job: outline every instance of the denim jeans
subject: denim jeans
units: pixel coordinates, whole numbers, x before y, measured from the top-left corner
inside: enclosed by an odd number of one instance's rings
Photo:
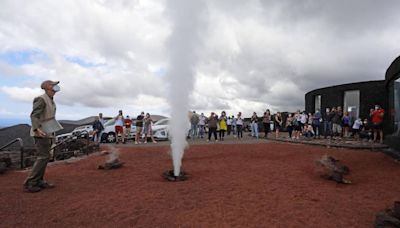
[[[332,122],[330,121],[324,121],[324,135],[325,139],[328,135],[331,136],[332,136]]]
[[[251,135],[254,137],[259,138],[258,131],[258,124],[256,123],[251,123],[251,128],[252,130]]]
[[[193,138],[197,136],[197,132],[198,126],[197,124],[191,124],[191,135]]]

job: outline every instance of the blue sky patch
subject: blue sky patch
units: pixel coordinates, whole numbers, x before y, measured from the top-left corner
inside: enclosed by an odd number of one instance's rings
[[[31,64],[33,63],[33,59],[45,59],[48,57],[45,53],[38,50],[21,50],[19,51],[14,51],[0,52],[0,61],[11,65],[18,65],[16,66],[27,64]]]
[[[104,64],[96,64],[85,60],[79,57],[75,56],[64,56],[65,60],[69,62],[74,63],[86,68],[102,66],[106,65]]]

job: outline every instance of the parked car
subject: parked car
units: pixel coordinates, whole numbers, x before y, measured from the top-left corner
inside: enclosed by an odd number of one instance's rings
[[[168,140],[169,138],[169,120],[167,117],[166,119],[162,119],[153,124],[152,127],[153,135],[156,140]],[[143,137],[145,136],[142,133]]]
[[[62,134],[56,136],[56,142],[58,142],[67,138],[76,137],[85,137],[92,138],[93,136],[93,129],[92,125],[85,125],[75,128],[72,132],[68,133]]]
[[[101,140],[103,142],[114,143],[116,140],[115,125],[116,119],[113,118],[104,123],[104,130],[102,131]],[[125,139],[127,140],[132,139],[134,139],[136,134],[136,127],[134,122],[133,121],[130,133]],[[125,131],[125,126],[124,128],[124,133]]]

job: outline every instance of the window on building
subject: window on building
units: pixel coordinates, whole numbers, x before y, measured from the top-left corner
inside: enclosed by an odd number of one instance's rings
[[[315,99],[314,108],[315,106],[314,111],[315,113],[317,110],[321,110],[321,95],[317,95],[316,94]]]
[[[353,120],[359,117],[360,101],[360,91],[358,90],[352,90],[350,91],[345,91],[344,96],[344,107],[343,111],[347,111],[349,114],[353,119]]]
[[[397,79],[394,83],[394,121],[394,125],[395,123],[394,129],[397,135],[400,135],[400,79]]]

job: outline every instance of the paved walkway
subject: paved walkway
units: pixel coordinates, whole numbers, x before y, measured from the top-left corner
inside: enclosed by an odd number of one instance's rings
[[[275,138],[275,134],[269,134],[267,139],[262,137],[258,139],[251,137],[247,131],[241,140],[231,135],[225,137],[224,141],[216,141],[212,140],[208,142],[206,139],[197,138],[193,139],[188,139],[187,141],[189,145],[208,144],[249,144],[268,143],[273,141],[278,142],[313,145],[322,146],[329,148],[331,147],[340,148],[358,149],[377,150],[383,150],[389,148],[388,146],[384,144],[368,142],[360,140],[355,140],[351,138],[335,139],[311,139],[309,140],[303,137],[298,140],[292,139],[289,138],[287,132],[280,133],[280,138]],[[146,144],[142,143],[143,144],[135,145],[132,141],[128,141],[127,144],[119,144],[119,146],[152,146],[169,145],[171,141],[159,141],[156,145],[150,142]],[[263,136],[263,134],[260,135]]]

